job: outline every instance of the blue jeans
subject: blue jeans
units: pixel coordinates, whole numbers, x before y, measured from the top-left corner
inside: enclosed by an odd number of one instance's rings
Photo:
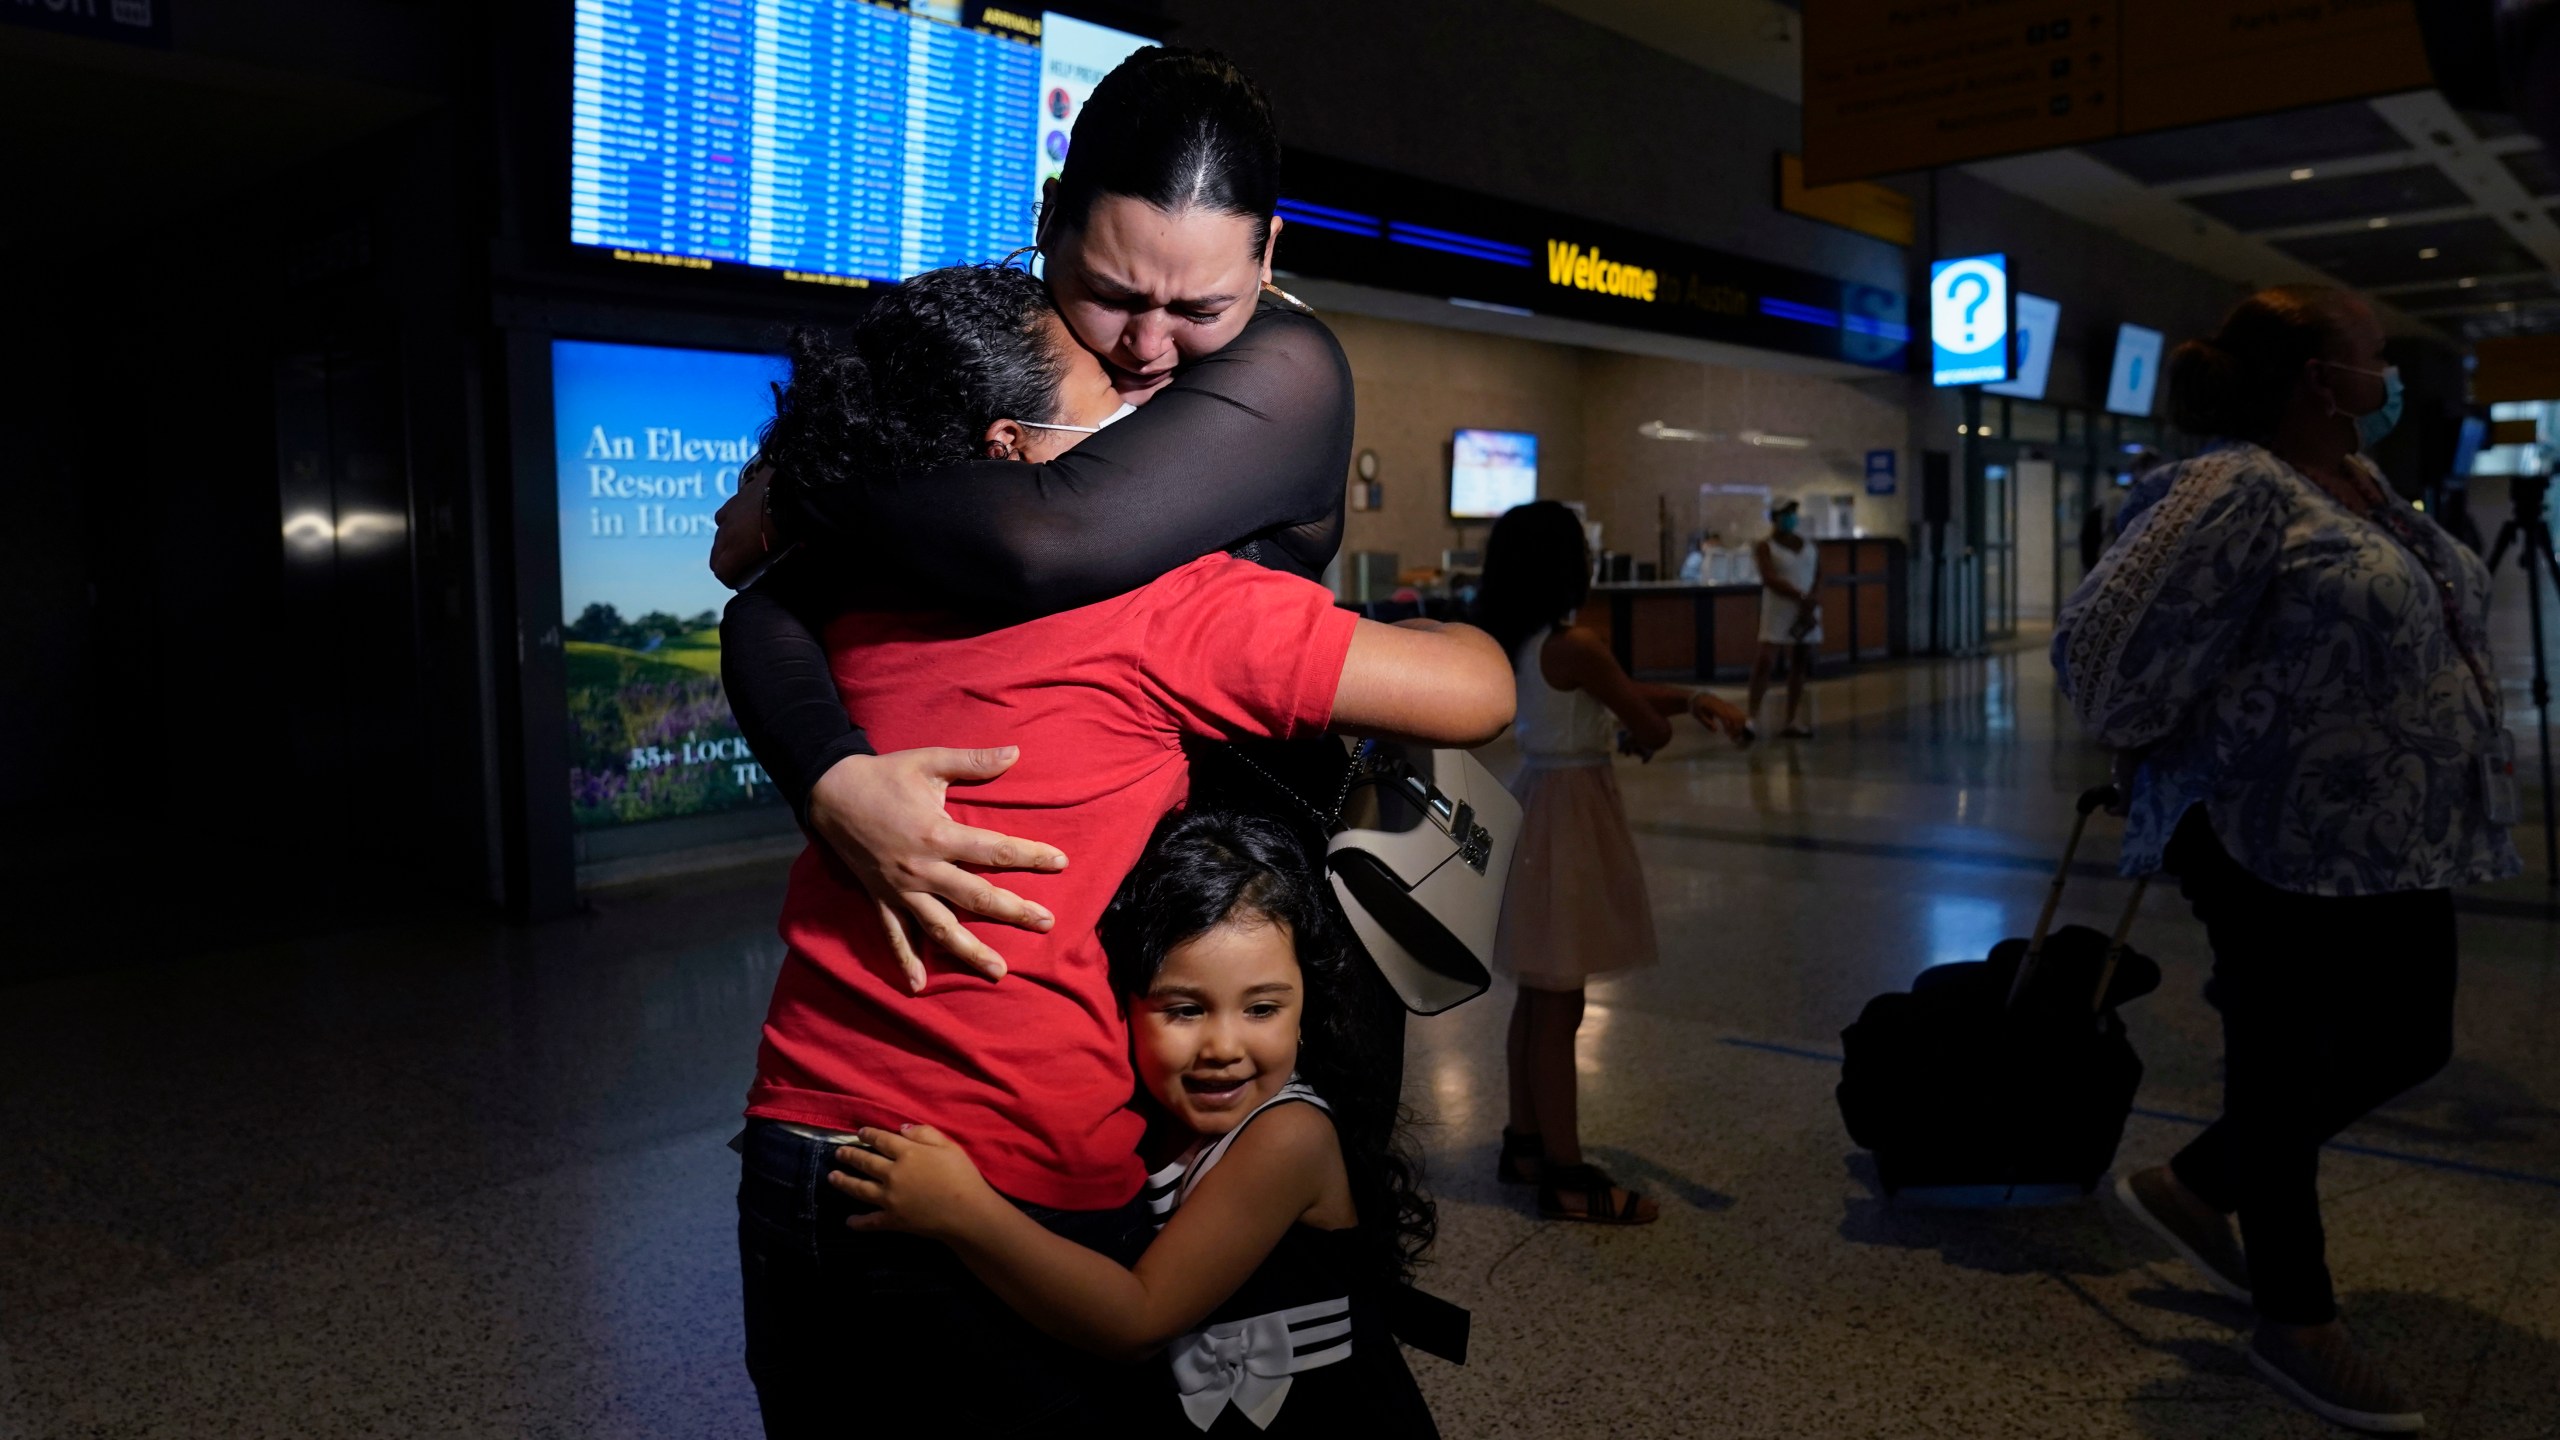
[[[938,1242],[909,1235],[850,1231],[843,1222],[863,1207],[827,1183],[835,1146],[763,1120],[752,1120],[733,1144],[744,1161],[738,1199],[747,1360],[769,1440],[879,1432],[885,1422],[931,1423],[940,1433],[999,1436],[1073,1436],[1125,1429],[1130,1390],[1148,1371],[1081,1354],[1047,1337],[1009,1309]],[[1047,1229],[1128,1264],[1152,1237],[1146,1210],[1135,1198],[1118,1211],[1076,1212],[1020,1206]]]

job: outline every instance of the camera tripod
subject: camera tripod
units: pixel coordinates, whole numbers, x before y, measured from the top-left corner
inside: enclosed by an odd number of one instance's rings
[[[2531,696],[2538,714],[2542,812],[2547,877],[2552,887],[2560,890],[2560,812],[2555,812],[2551,744],[2551,681],[2547,664],[2541,590],[2545,577],[2560,587],[2560,554],[2556,554],[2547,514],[2549,476],[2517,476],[2510,480],[2511,515],[2501,526],[2488,556],[2488,567],[2493,575],[2510,545],[2520,542],[2519,564],[2525,570],[2532,650]]]

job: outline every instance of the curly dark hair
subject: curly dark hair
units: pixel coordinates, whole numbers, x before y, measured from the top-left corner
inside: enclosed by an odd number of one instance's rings
[[[1080,229],[1098,197],[1116,195],[1135,198],[1173,215],[1189,208],[1242,216],[1253,221],[1252,255],[1259,260],[1268,246],[1270,221],[1278,203],[1281,150],[1276,122],[1264,93],[1229,59],[1216,51],[1152,45],[1136,51],[1099,81],[1074,124],[1053,210],[1043,216],[1043,238],[1051,222]]]
[[[1172,949],[1222,924],[1251,919],[1287,927],[1305,984],[1297,1074],[1328,1101],[1376,1274],[1398,1280],[1409,1277],[1436,1234],[1436,1207],[1422,1187],[1420,1165],[1405,1135],[1406,1115],[1382,1054],[1381,1040],[1355,1003],[1351,968],[1364,962],[1332,914],[1326,890],[1296,838],[1280,823],[1260,816],[1211,810],[1179,812],[1164,820],[1109,908],[1100,927],[1114,989],[1126,1002],[1145,995]]]
[[[762,454],[777,470],[776,484],[819,489],[979,457],[986,428],[996,419],[1053,422],[1066,363],[1047,318],[1056,313],[1043,283],[1025,271],[995,266],[958,266],[922,272],[879,297],[855,322],[844,346],[834,345],[822,331],[801,327],[790,338],[791,377],[762,436]]]
[[[1480,625],[1512,656],[1538,630],[1559,622],[1587,601],[1590,583],[1590,563],[1582,520],[1570,508],[1558,502],[1541,500],[1514,507],[1502,514],[1488,538],[1477,610]]]

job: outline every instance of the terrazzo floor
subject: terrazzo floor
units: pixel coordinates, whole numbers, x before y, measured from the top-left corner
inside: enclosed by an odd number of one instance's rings
[[[755,1436],[740,1347],[728,1150],[777,953],[778,864],[601,892],[582,919],[530,930],[441,922],[0,989],[0,1437]],[[2104,763],[2072,735],[2034,648],[1884,668],[1817,686],[1820,739],[1739,754],[1690,738],[1647,765],[1620,764],[1665,948],[1660,967],[1596,985],[1583,1047],[1585,1132],[1596,1159],[1665,1201],[1660,1224],[1627,1233],[1539,1223],[1526,1193],[1491,1181],[1508,989],[1410,1030],[1408,1077],[1442,1209],[1442,1241],[1425,1284],[1475,1311],[1473,1363],[1413,1362],[1448,1436],[2136,1437],[2259,1440],[2335,1433],[2271,1394],[2242,1362],[2245,1314],[2208,1292],[2103,1198],[2029,1209],[1938,1209],[1882,1199],[1833,1108],[1838,1032],[1870,995],[2030,926],[2074,794]],[[2467,897],[2458,1059],[2445,1074],[2352,1130],[2323,1164],[2333,1262],[2350,1321],[2421,1396],[2438,1435],[2497,1440],[2560,1434],[2560,930],[2533,879]],[[2149,1071],[2120,1162],[2163,1158],[2215,1109],[2218,1059],[2200,929],[2164,893],[2137,932],[2168,980],[2127,1015]],[[2105,922],[2126,891],[2103,877],[2077,883],[2064,918]]]

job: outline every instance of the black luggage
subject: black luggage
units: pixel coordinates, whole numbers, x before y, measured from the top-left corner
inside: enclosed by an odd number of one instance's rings
[[[2092,1191],[2112,1163],[2143,1071],[2116,1008],[2158,988],[2160,969],[2124,943],[2148,882],[2138,884],[2113,937],[2079,925],[2051,926],[2088,818],[2115,799],[2103,786],[2081,795],[2073,830],[2031,939],[2002,940],[1984,961],[1937,965],[1922,972],[1908,992],[1877,996],[1842,1034],[1846,1062],[1836,1096],[1852,1140],[1875,1155],[1880,1182],[1888,1195],[1919,1187],[1990,1187],[2007,1194],[2062,1185]]]

